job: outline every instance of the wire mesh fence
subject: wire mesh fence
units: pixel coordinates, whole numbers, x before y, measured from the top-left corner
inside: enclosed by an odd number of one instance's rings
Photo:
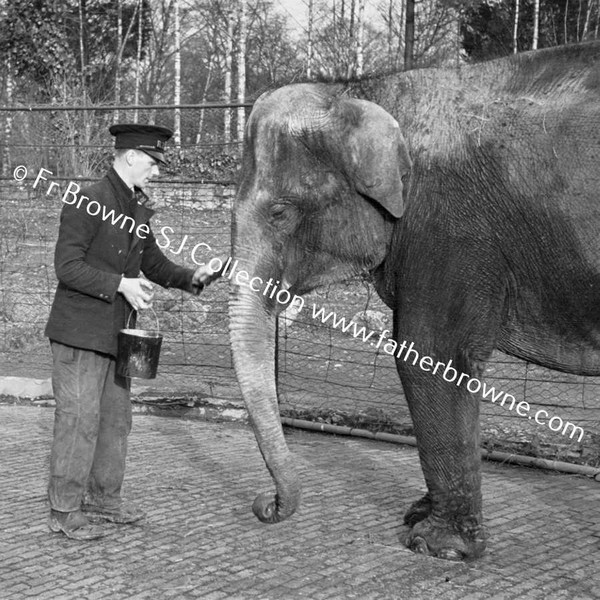
[[[48,379],[51,369],[49,346],[43,332],[56,286],[53,261],[62,194],[72,180],[81,185],[101,175],[111,162],[111,140],[106,128],[115,121],[114,112],[105,108],[89,116],[88,133],[81,134],[78,111],[10,112],[12,135],[2,142],[3,172],[0,188],[0,374]],[[309,310],[280,317],[278,341],[278,386],[283,414],[392,432],[411,433],[410,418],[392,356],[314,318]],[[199,108],[182,109],[182,148],[169,150],[172,158],[169,168],[150,190],[157,212],[151,224],[162,250],[172,261],[189,266],[230,252],[231,209],[241,148],[238,142],[223,143],[223,112],[229,108],[208,108],[202,117]],[[496,353],[485,373],[486,382],[531,405],[529,418],[481,397],[483,441],[488,447],[599,465],[600,403],[600,378],[588,378],[555,372]],[[200,398],[240,396],[233,373],[227,327],[228,282],[219,281],[197,298],[179,291],[158,289],[154,306],[164,337],[158,378],[138,385],[138,390],[166,397]],[[352,281],[316,291],[306,298],[306,304],[322,307],[377,332],[391,328],[391,315],[367,281]],[[530,418],[540,408],[561,419],[585,429],[583,438],[560,434]],[[170,125],[173,119],[173,108],[139,110],[138,120]],[[18,164],[28,167],[28,178],[17,182],[11,174]],[[40,169],[47,169],[46,178],[33,187]],[[133,114],[119,110],[120,121],[133,120]],[[153,317],[143,314],[140,323]],[[0,109],[0,120],[8,115]]]
[[[163,169],[164,174],[179,180],[234,182],[239,156],[240,143],[235,137],[240,110],[247,114],[249,109],[247,105],[208,104],[184,107],[163,106],[134,108],[126,107],[99,106],[91,108],[51,106],[36,106],[25,109],[15,108],[0,108],[0,121],[3,125],[4,134],[0,156],[2,176],[9,177],[16,165],[26,165],[31,174],[42,168],[50,170],[55,178],[99,177],[112,160],[113,149],[108,129],[115,122],[133,122],[148,123],[175,128],[175,122],[180,124],[176,129],[177,143],[175,148],[171,147],[169,165]]]
[[[29,189],[5,180],[0,186],[0,216],[2,233],[0,249],[0,362],[2,375],[10,375],[47,377],[50,372],[48,343],[43,334],[56,286],[53,261],[61,203],[59,187],[47,196],[43,188]],[[227,337],[227,292],[225,286],[215,284],[210,293],[195,297],[177,290],[159,290],[154,305],[165,338],[161,371],[169,373],[168,387],[175,388],[179,380],[198,375],[198,368],[210,370],[211,377],[232,377]],[[222,254],[229,252],[231,187],[214,184],[194,184],[194,201],[184,200],[189,184],[179,184],[176,193],[172,184],[163,183],[154,190],[159,212],[153,220],[153,230],[166,255],[174,262],[192,267],[211,258],[212,252]],[[144,314],[139,317],[141,325],[148,324],[152,316]],[[181,388],[193,388],[193,381],[189,387],[182,382]]]
[[[282,409],[295,417],[403,434],[412,434],[412,427],[408,408],[398,377],[394,358],[379,348],[313,319],[309,311],[290,321],[283,321],[280,327],[279,350],[279,390]],[[486,368],[483,380],[490,387],[509,395],[505,401],[493,402],[480,391],[476,394],[481,402],[482,441],[488,449],[498,449],[571,462],[598,464],[600,433],[600,378],[573,375],[550,370],[506,355],[496,351]],[[372,288],[366,284],[357,282],[333,286],[312,298],[316,304],[367,327],[376,331],[376,339],[385,328],[391,329],[392,313],[374,295]],[[516,405],[527,402],[517,412]]]

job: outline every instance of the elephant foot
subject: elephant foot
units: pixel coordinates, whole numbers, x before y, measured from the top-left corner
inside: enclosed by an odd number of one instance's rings
[[[432,510],[432,502],[428,492],[423,497],[413,503],[406,512],[404,516],[404,524],[412,527],[429,516]]]
[[[299,504],[300,494],[288,498],[286,502],[282,502],[279,494],[266,492],[260,494],[256,497],[252,507],[253,513],[261,522],[272,524],[281,522],[294,514]]]
[[[416,524],[408,535],[406,545],[415,552],[447,560],[463,560],[481,557],[485,549],[487,534],[483,525],[451,523],[431,515]]]

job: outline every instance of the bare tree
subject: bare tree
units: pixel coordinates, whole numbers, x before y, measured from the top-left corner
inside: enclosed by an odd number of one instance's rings
[[[207,95],[209,89],[212,82],[212,77],[214,61],[214,55],[211,53],[208,58],[207,76],[206,77],[201,98],[201,104],[206,103]],[[202,138],[204,125],[205,115],[205,109],[201,109],[198,124],[198,128],[196,138],[196,144],[199,144]]]
[[[314,16],[314,0],[309,0],[308,5],[308,28],[307,37],[307,61],[306,74],[309,81],[312,77],[313,59],[313,38]]]
[[[406,10],[405,33],[404,70],[411,70],[413,67],[414,52],[415,32],[415,0],[406,0]]]
[[[393,12],[394,0],[389,0],[388,11],[387,34],[388,61],[390,65],[393,63],[393,58],[394,54],[393,47]]]
[[[143,29],[142,31],[143,15],[143,0],[138,0],[138,28],[137,39],[136,58],[135,77],[134,100],[134,104],[137,108],[139,104],[141,71],[142,39]],[[138,109],[136,108],[134,112],[134,122],[138,123]]]
[[[245,102],[246,74],[245,66],[246,58],[247,15],[246,4],[246,0],[239,0],[238,17],[238,22],[237,67],[237,73],[238,77],[237,86],[237,101],[241,104]],[[245,108],[239,106],[237,116],[237,139],[239,143],[243,140],[245,125]]]
[[[520,0],[515,0],[515,12],[513,24],[513,53],[517,54],[518,50],[518,32],[519,20],[520,4]]]
[[[7,111],[5,114],[5,120],[2,159],[2,176],[8,176],[11,162],[10,148],[11,148],[10,140],[12,132],[12,124],[13,120],[11,111]],[[9,106],[13,103],[13,93],[14,83],[10,59],[6,65],[5,88],[5,93],[6,105]]]
[[[328,77],[340,77],[349,78],[364,70],[364,66],[369,50],[374,44],[374,39],[380,37],[373,27],[365,27],[364,14],[364,0],[354,1],[349,3],[335,2],[331,10],[322,3],[313,17],[314,24],[311,28],[312,56],[316,57],[322,75]]]
[[[181,111],[179,107],[181,103],[181,35],[180,12],[179,0],[174,0],[174,40],[175,44],[174,55],[174,103],[176,106],[174,113],[174,143],[179,152],[181,148]]]
[[[581,36],[581,40],[585,40],[588,36],[591,17],[594,5],[594,3],[592,0],[588,0],[586,8],[586,13],[583,31]]]
[[[172,50],[173,29],[172,25],[174,0],[153,0],[150,21],[151,28],[149,32],[149,38],[146,48],[146,57],[142,64],[144,68],[140,80],[140,92],[142,103],[147,104],[155,104],[162,101],[168,101],[172,96],[171,82],[168,73],[172,71],[171,59],[173,55]],[[148,119],[153,120],[152,113]]]
[[[87,103],[85,89],[86,91],[85,73],[86,69],[85,54],[85,44],[84,23],[83,4],[84,0],[79,0],[78,5],[79,27],[79,37],[80,59],[80,81],[83,104],[86,105]]]
[[[360,77],[363,73],[364,59],[364,18],[365,0],[359,0],[358,14],[357,19],[356,50],[356,75]]]
[[[123,25],[122,4],[122,0],[117,0],[117,23],[116,58],[115,91],[114,99],[117,106],[120,102],[121,94],[121,84],[122,80],[121,67],[121,51],[123,35]],[[119,113],[118,109],[113,112],[113,122],[116,123],[119,121]]]
[[[122,0],[117,0],[117,40],[115,56],[115,61],[116,65],[115,72],[115,79],[114,100],[117,105],[121,103],[122,77],[122,59],[125,47],[131,33],[136,17],[138,9],[141,5],[141,1],[136,5],[127,29],[123,36],[123,11]],[[116,123],[119,119],[119,113],[118,109],[113,112],[113,121]]]
[[[535,50],[538,48],[539,34],[540,4],[540,0],[534,0],[534,27],[533,34],[532,49]]]
[[[405,0],[386,0],[385,4],[380,5],[379,11],[386,27],[387,36],[386,43],[386,52],[387,60],[385,66],[387,70],[400,68],[400,58],[403,54],[405,27]]]
[[[232,99],[232,67],[233,45],[233,33],[234,29],[233,16],[233,7],[230,5],[227,12],[227,32],[226,41],[225,64],[223,100],[227,103],[231,103]],[[231,138],[231,113],[230,109],[224,109],[224,139],[227,143]]]

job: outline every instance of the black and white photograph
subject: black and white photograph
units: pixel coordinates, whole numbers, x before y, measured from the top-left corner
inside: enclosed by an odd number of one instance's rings
[[[0,600],[600,600],[600,136],[600,0],[0,0]]]

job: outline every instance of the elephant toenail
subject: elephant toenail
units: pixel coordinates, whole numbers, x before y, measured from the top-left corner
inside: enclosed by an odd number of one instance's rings
[[[462,561],[464,557],[462,553],[456,549],[450,548],[441,549],[437,554],[437,557],[442,559],[456,561]]]
[[[428,555],[430,554],[429,549],[427,543],[424,538],[420,537],[415,537],[412,541],[411,545],[411,549],[416,553],[424,554]]]

